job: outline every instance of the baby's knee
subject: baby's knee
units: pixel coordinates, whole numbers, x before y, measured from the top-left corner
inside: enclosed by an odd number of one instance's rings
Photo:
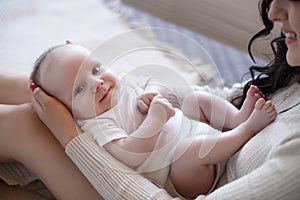
[[[183,101],[181,106],[181,110],[186,117],[197,120],[200,117],[198,116],[200,112],[199,111],[199,106],[197,106],[197,102],[194,95],[192,94],[188,94],[190,95],[186,95]]]
[[[208,92],[202,91],[198,91],[196,92],[191,93],[187,95],[186,95],[183,101],[184,103],[189,104],[196,104],[203,103],[211,101],[211,96]]]
[[[192,101],[196,99],[196,95],[193,91],[192,93],[190,93],[186,95],[185,96],[183,100],[183,102],[188,102]]]
[[[183,100],[182,102],[181,109],[184,110],[189,108],[193,105],[196,105],[197,103],[197,97],[195,93],[191,93],[187,95],[186,95]]]

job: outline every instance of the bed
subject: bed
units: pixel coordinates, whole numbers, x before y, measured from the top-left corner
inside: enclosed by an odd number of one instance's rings
[[[92,50],[102,52],[113,44],[128,48],[121,52],[112,50],[112,55],[108,54],[107,62],[113,61],[111,66],[123,66],[117,70],[124,71],[129,70],[133,66],[137,67],[151,64],[170,67],[183,77],[186,84],[196,86],[209,86],[223,90],[231,87],[233,83],[240,82],[246,78],[242,75],[247,73],[248,66],[252,63],[241,44],[247,36],[243,35],[242,41],[230,43],[225,36],[220,40],[214,40],[218,37],[207,37],[212,35],[200,31],[189,26],[184,26],[185,22],[181,21],[176,26],[169,16],[165,17],[159,13],[159,7],[152,6],[154,2],[171,6],[170,1],[152,1],[148,4],[142,1],[125,0],[123,5],[121,1],[103,0],[88,0],[82,1],[60,0],[47,1],[31,0],[13,0],[9,1],[1,1],[0,14],[1,25],[0,34],[0,44],[1,48],[0,59],[0,73],[13,74],[29,74],[35,60],[46,48],[69,40],[83,45]],[[30,183],[18,184],[12,181],[10,185],[0,180],[0,199],[31,199],[55,199],[38,179],[32,178]],[[126,54],[129,50],[143,48],[135,53]],[[250,32],[259,27],[252,22]],[[180,5],[180,1],[176,1],[175,9]],[[118,56],[125,59],[112,59]],[[187,1],[189,6],[194,1]],[[171,79],[169,85],[175,82]],[[128,40],[123,39],[124,34]],[[243,0],[244,4],[249,1]],[[221,3],[223,1],[215,1]]]

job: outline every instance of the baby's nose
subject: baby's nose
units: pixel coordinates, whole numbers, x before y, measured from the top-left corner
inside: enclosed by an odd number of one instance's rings
[[[105,82],[101,79],[97,80],[96,86],[94,90],[96,94],[98,92],[99,92],[104,83]]]

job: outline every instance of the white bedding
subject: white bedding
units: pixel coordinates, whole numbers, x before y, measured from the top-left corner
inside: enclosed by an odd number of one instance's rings
[[[49,47],[58,44],[64,43],[67,39],[85,46],[91,50],[97,48],[116,57],[119,56],[118,49],[127,47],[132,49],[124,49],[130,51],[137,46],[158,45],[152,37],[149,41],[149,34],[139,33],[121,40],[114,39],[130,30],[128,23],[118,14],[108,9],[102,1],[96,0],[77,1],[65,0],[44,1],[34,0],[13,0],[1,2],[0,12],[1,16],[0,43],[0,73],[30,73],[35,59],[45,50]],[[165,46],[163,48],[167,48],[172,53],[164,53],[157,50],[150,52],[152,57],[149,56],[149,51],[135,51],[122,57],[127,64],[123,69],[128,69],[129,64],[137,65],[155,63],[177,68],[187,76],[189,81],[194,80],[190,83],[197,83],[204,77],[205,81],[211,81],[215,75],[214,69],[206,65],[202,65],[198,70],[198,77],[194,74],[190,64],[184,61],[180,52]],[[103,49],[103,43],[107,44],[109,39],[109,49]],[[188,60],[188,62],[192,62],[198,66],[201,64]],[[157,48],[162,48],[160,44]]]
[[[0,9],[1,18],[0,41],[1,50],[0,55],[0,68],[1,72],[22,73],[30,73],[32,64],[35,60],[46,48],[57,44],[64,43],[66,39],[82,44],[89,48],[94,48],[96,45],[118,33],[128,30],[128,26],[124,22],[118,15],[109,10],[97,0],[74,1],[68,0],[55,0],[51,1],[29,0],[12,0],[10,1],[2,1]]]

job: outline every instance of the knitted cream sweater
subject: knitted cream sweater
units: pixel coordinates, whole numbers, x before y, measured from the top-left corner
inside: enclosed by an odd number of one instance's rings
[[[300,198],[300,104],[300,84],[294,84],[289,87],[278,91],[271,99],[275,105],[278,113],[278,117],[274,122],[264,129],[244,145],[241,150],[234,155],[228,162],[226,172],[223,178],[227,179],[227,184],[217,189],[207,196],[201,195],[196,199],[255,199],[259,200],[266,199],[283,199],[287,200]],[[162,199],[160,200],[172,199],[165,190],[159,188],[115,159],[103,149],[102,150],[88,134],[81,134],[70,142],[66,148],[66,152],[102,196],[106,199],[132,199]]]

